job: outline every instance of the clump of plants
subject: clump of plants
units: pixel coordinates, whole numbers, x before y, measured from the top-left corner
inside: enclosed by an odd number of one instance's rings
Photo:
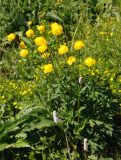
[[[120,95],[121,91],[120,86],[121,80],[120,65],[119,61],[120,57],[120,36],[117,23],[113,19],[110,21],[104,21],[102,25],[93,27],[88,23],[83,24],[85,29],[82,31],[79,25],[76,28],[72,39],[67,39],[64,28],[60,23],[41,20],[38,25],[32,25],[31,21],[28,22],[28,29],[22,33],[22,31],[8,34],[6,38],[11,48],[8,48],[9,52],[4,56],[3,62],[7,65],[3,65],[3,69],[8,68],[11,72],[4,75],[7,79],[3,77],[1,80],[1,109],[0,116],[1,120],[0,139],[0,143],[1,157],[6,160],[8,157],[20,159],[54,159],[91,159],[91,157],[100,157],[108,145],[109,141],[111,141],[114,134],[114,117],[120,114]]]

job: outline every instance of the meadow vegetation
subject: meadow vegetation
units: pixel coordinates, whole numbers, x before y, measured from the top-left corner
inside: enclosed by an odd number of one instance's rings
[[[26,1],[19,0],[1,1],[0,18],[1,23],[0,27],[1,31],[0,36],[0,117],[0,160],[79,160],[107,160],[120,159],[121,141],[121,85],[121,32],[120,1],[104,0],[97,1],[89,0],[43,0],[39,1],[25,0]],[[84,140],[86,140],[86,148],[84,146]]]

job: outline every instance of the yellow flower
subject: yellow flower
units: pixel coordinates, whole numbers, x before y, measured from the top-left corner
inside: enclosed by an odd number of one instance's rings
[[[32,29],[28,29],[26,32],[26,36],[30,38],[34,36],[34,31]]]
[[[32,21],[28,21],[27,24],[29,27],[32,23]]]
[[[7,38],[8,41],[13,41],[15,39],[15,35],[16,34],[12,33],[8,35]]]
[[[76,62],[76,58],[74,56],[70,56],[67,61],[67,64],[70,65],[71,65]]]
[[[38,51],[42,53],[46,51],[47,49],[47,45],[44,44],[40,46],[37,48]]]
[[[94,59],[90,57],[89,57],[83,62],[89,67],[90,67],[96,63],[95,59]]]
[[[20,42],[20,47],[24,49],[25,47],[26,49],[26,46],[24,42]]]
[[[44,32],[45,30],[45,26],[44,25],[41,25],[37,26],[37,29],[40,31]]]
[[[49,58],[50,57],[50,53],[43,53],[41,57],[45,59]]]
[[[28,50],[26,49],[22,49],[19,53],[20,56],[22,57],[26,57],[28,54]]]
[[[74,45],[74,49],[76,50],[80,50],[80,49],[85,47],[85,44],[81,41],[79,40],[75,42]]]
[[[57,23],[53,23],[51,26],[51,31],[53,35],[61,35],[63,33],[63,29],[62,26]]]
[[[52,64],[48,64],[43,66],[44,71],[45,75],[47,73],[49,73],[53,71],[53,65]]]
[[[68,46],[64,45],[61,45],[59,49],[58,48],[58,53],[61,55],[67,53],[69,51]]]
[[[34,39],[35,44],[39,46],[40,45],[47,45],[47,42],[45,38],[43,37],[38,37]]]

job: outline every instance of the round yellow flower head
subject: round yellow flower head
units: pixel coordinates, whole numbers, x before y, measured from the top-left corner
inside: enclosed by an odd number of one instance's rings
[[[80,50],[80,49],[85,47],[85,45],[82,41],[78,40],[79,41],[75,41],[74,46],[75,51],[76,50]]]
[[[15,39],[15,35],[16,34],[12,33],[8,35],[7,38],[8,41],[13,41]]]
[[[25,43],[21,41],[20,43],[20,47],[24,49],[25,47],[26,49],[26,47]]]
[[[19,53],[20,56],[25,58],[28,54],[28,50],[26,49],[22,49]]]
[[[53,71],[53,65],[52,64],[48,64],[43,66],[44,71],[45,75],[47,73],[49,73]]]
[[[57,23],[53,23],[51,26],[51,30],[52,34],[58,36],[56,35],[61,35],[63,33],[63,29],[62,26]]]
[[[41,57],[45,59],[49,58],[50,57],[50,53],[43,53]]]
[[[40,45],[37,49],[40,53],[42,53],[46,51],[47,49],[47,45],[43,44],[44,45]]]
[[[62,55],[68,52],[69,51],[68,46],[64,45],[61,45],[59,49],[58,48],[58,52],[61,56]]]
[[[34,39],[35,44],[39,46],[40,45],[47,45],[47,42],[45,38],[43,37],[38,37]]]
[[[70,56],[67,61],[67,64],[70,65],[71,65],[76,62],[76,58],[74,56]]]
[[[44,25],[41,25],[37,26],[37,29],[40,31],[44,32],[45,30],[45,26]]]
[[[89,57],[83,62],[89,67],[90,67],[96,63],[95,59],[94,59],[90,57]]]
[[[26,32],[26,36],[30,38],[34,36],[34,31],[32,29],[28,29]]]

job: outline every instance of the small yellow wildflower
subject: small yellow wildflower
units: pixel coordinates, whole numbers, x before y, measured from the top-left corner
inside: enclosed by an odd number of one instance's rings
[[[90,67],[96,63],[95,59],[94,59],[90,57],[89,57],[83,62],[89,67]]]
[[[113,32],[111,32],[110,35],[113,36]]]
[[[116,93],[116,90],[114,89],[113,88],[112,93]]]
[[[28,54],[28,50],[26,49],[22,49],[19,53],[20,56],[25,58]]]
[[[68,46],[64,45],[61,45],[59,49],[58,48],[58,52],[61,56],[62,55],[68,52],[69,51]]]
[[[26,32],[26,36],[30,38],[34,36],[34,31],[32,29],[28,29]]]
[[[14,107],[16,104],[17,106],[17,102],[13,102]]]
[[[27,93],[26,89],[25,91],[22,92],[22,95],[26,95]]]
[[[93,72],[90,74],[93,76],[96,74]]]
[[[47,64],[43,66],[44,71],[45,75],[47,73],[53,72],[53,65],[51,64]]]
[[[67,61],[67,64],[70,65],[71,65],[76,62],[76,58],[74,56],[70,56]]]
[[[96,69],[96,73],[99,73],[99,69]]]
[[[47,49],[47,45],[44,44],[44,45],[39,46],[37,49],[38,51],[42,53],[46,51]]]
[[[43,25],[38,25],[37,28],[38,30],[44,32],[45,30],[45,26]]]
[[[45,38],[43,37],[38,37],[34,39],[34,41],[37,46],[42,45],[47,45],[47,42]]]
[[[99,33],[100,35],[104,35],[106,33],[101,31]]]
[[[121,90],[118,90],[119,93],[121,93]]]
[[[50,57],[50,53],[43,53],[41,57],[45,59],[49,58]]]
[[[6,97],[3,96],[0,98],[4,99]]]
[[[112,78],[111,76],[110,81],[113,81],[113,77]]]
[[[2,101],[5,103],[8,101],[6,100]]]
[[[57,36],[62,34],[63,33],[63,29],[62,26],[57,23],[52,23],[51,27],[51,31],[53,35],[57,35]]]
[[[74,46],[75,51],[76,50],[80,50],[80,49],[85,47],[85,45],[82,41],[78,40],[79,41],[75,41]]]
[[[8,35],[7,38],[8,41],[13,41],[15,39],[15,35],[16,34],[12,33]]]
[[[26,46],[24,42],[20,42],[20,46],[22,49],[26,48]]]

